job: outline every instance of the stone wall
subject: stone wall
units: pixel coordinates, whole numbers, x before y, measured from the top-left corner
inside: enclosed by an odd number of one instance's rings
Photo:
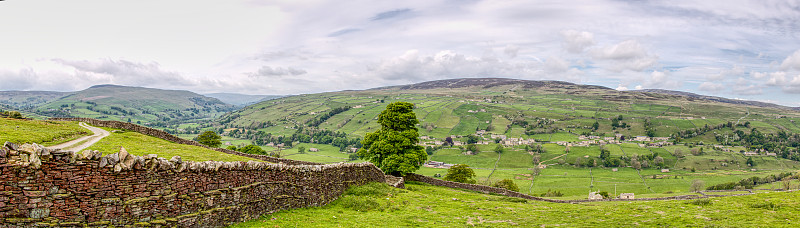
[[[160,130],[154,129],[130,123],[117,121],[107,121],[88,118],[50,118],[47,120],[62,121],[74,121],[85,122],[91,125],[103,127],[122,129],[132,131],[162,139],[172,142],[182,144],[198,146],[208,148],[217,151],[225,153],[238,155],[271,162],[276,163],[282,163],[292,165],[318,165],[321,163],[318,163],[271,157],[266,155],[260,155],[248,154],[236,151],[220,148],[210,148],[195,141],[183,139]]]
[[[323,205],[335,200],[347,187],[372,182],[385,182],[385,177],[381,170],[369,163],[344,163],[329,165],[291,165],[260,162],[195,162],[183,161],[177,156],[169,160],[152,156],[134,156],[122,151],[104,156],[98,152],[88,150],[78,153],[56,150],[50,150],[38,145],[15,145],[7,142],[0,150],[0,227],[67,226],[120,226],[217,227],[256,218],[266,213],[284,209]]]

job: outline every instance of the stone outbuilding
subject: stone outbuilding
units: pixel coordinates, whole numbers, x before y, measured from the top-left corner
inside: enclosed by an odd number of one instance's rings
[[[619,197],[621,199],[634,199],[634,193],[621,193]]]
[[[603,196],[599,194],[597,193],[599,192],[590,192],[589,195],[588,199],[592,200],[603,199]]]

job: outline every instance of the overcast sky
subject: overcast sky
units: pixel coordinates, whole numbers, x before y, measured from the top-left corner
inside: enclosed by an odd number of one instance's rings
[[[0,90],[40,90],[77,91],[99,83],[171,89],[185,89],[201,93],[230,92],[249,94],[294,94],[369,88],[451,78],[498,77],[537,80],[560,80],[583,84],[601,85],[621,90],[652,88],[678,90],[725,97],[764,101],[800,107],[800,1],[600,1],[439,1],[435,0],[373,1],[270,1],[266,0],[226,1],[139,0],[134,1],[84,0],[7,0],[0,3]]]

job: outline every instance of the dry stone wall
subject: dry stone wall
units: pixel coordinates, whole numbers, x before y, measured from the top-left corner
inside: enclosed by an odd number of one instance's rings
[[[88,118],[51,118],[48,120],[63,121],[75,121],[84,122],[96,126],[122,129],[132,131],[162,139],[172,142],[182,144],[198,146],[208,148],[217,151],[225,153],[248,157],[275,163],[282,163],[292,165],[318,165],[321,163],[318,163],[271,157],[266,155],[259,155],[249,154],[231,150],[220,148],[210,148],[195,141],[183,139],[160,130],[154,129],[130,123],[117,121],[107,121]]]
[[[217,227],[258,217],[266,213],[284,209],[323,205],[335,200],[347,187],[372,182],[385,182],[385,177],[381,170],[369,163],[344,163],[329,165],[291,165],[260,162],[193,162],[183,161],[177,156],[169,160],[151,155],[141,157],[128,154],[124,151],[104,156],[96,151],[86,151],[79,153],[47,149],[38,145],[17,145],[6,142],[0,150],[0,227],[22,227],[55,226],[63,227],[96,226],[120,226]]]

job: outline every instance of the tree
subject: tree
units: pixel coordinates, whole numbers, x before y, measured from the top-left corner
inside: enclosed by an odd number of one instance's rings
[[[444,142],[444,146],[453,146],[454,144],[453,139],[452,141],[452,137],[448,136],[449,137],[446,137]]]
[[[596,129],[597,131],[599,127],[599,123],[597,121],[592,124],[592,129],[596,131]]]
[[[504,149],[504,147],[500,144],[499,144],[495,147],[494,151],[498,153],[498,154],[503,153]]]
[[[239,152],[250,154],[266,154],[266,151],[265,151],[261,148],[259,146],[253,145],[251,144],[238,149]]]
[[[693,180],[691,185],[690,188],[690,192],[698,192],[703,190],[705,185],[705,182],[701,180],[696,179],[694,180]]]
[[[379,130],[367,134],[362,142],[363,146],[357,153],[360,158],[371,162],[377,166],[386,173],[398,176],[413,172],[420,168],[427,159],[427,154],[422,146],[416,145],[419,141],[418,129],[414,126],[419,123],[413,110],[414,105],[407,102],[396,102],[388,104],[384,111],[382,111],[378,117],[378,123],[382,126]]]
[[[474,179],[475,175],[474,171],[466,164],[458,164],[449,168],[444,180],[462,183],[466,183],[473,184],[477,182]]]
[[[305,148],[304,146],[300,146],[296,149],[298,149],[298,153],[305,153]]]
[[[752,167],[756,165],[755,164],[752,158],[753,157],[748,157],[747,161],[746,162],[747,165]]]
[[[684,156],[682,150],[678,148],[677,147],[673,153],[673,155],[677,158],[682,158]]]
[[[476,144],[469,144],[466,146],[466,150],[469,151],[473,152],[473,154],[477,154],[478,152],[478,148]]]
[[[201,134],[197,136],[194,140],[201,144],[211,147],[219,147],[221,144],[221,140],[220,142],[221,137],[214,132],[212,131],[206,131]]]
[[[8,114],[9,119],[10,118],[17,119],[23,119],[23,117],[20,112],[16,111],[12,111],[8,112]]]
[[[506,189],[512,191],[518,192],[519,190],[518,186],[517,186],[513,180],[508,179],[504,179],[502,180],[497,182],[492,185],[492,187],[494,187]]]

